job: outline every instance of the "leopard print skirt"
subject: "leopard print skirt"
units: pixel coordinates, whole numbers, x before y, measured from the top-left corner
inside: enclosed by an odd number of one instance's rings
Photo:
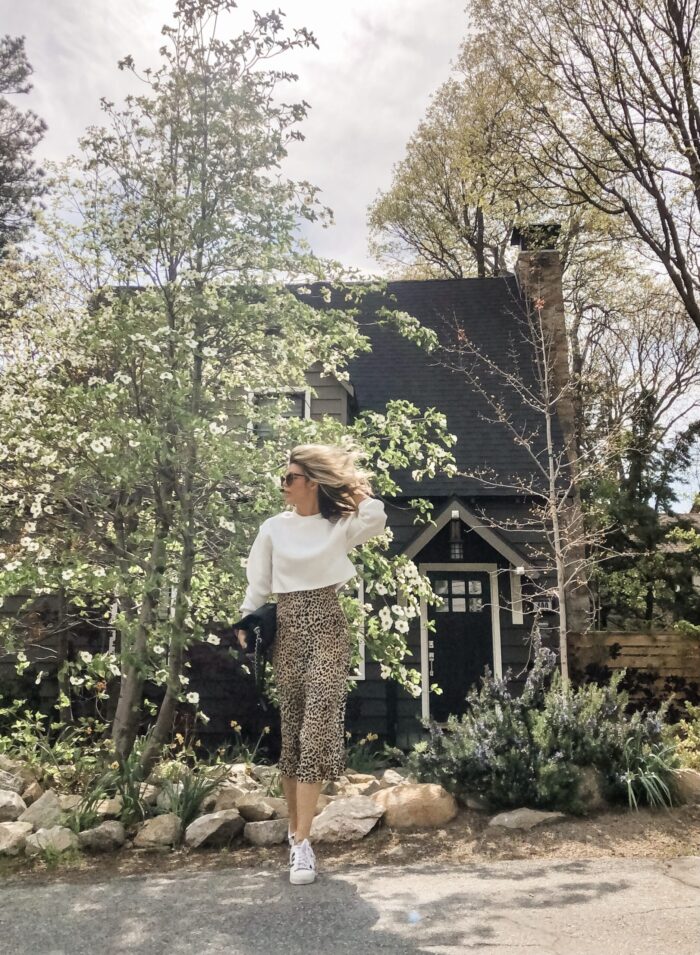
[[[351,652],[347,622],[333,585],[324,588],[278,594],[277,607],[277,636],[272,649],[272,660],[280,705],[282,744],[279,769],[282,774],[307,783],[338,779],[345,767],[345,713]]]

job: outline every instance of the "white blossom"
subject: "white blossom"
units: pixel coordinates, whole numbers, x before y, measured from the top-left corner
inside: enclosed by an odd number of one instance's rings
[[[198,705],[199,701],[199,694],[196,692],[189,692],[186,696],[186,701],[194,705]]]
[[[215,634],[209,633],[206,638],[206,642],[215,646],[219,646],[221,641],[219,637]]]

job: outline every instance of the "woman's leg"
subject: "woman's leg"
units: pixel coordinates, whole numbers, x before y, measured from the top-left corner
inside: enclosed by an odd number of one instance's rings
[[[311,826],[314,816],[319,794],[323,786],[323,781],[309,783],[297,782],[296,791],[296,830],[290,826],[296,833],[295,842],[300,843],[305,839],[310,838]]]
[[[281,781],[288,808],[289,818],[289,830],[292,834],[298,831],[298,817],[297,782],[296,778],[284,775],[281,775]]]

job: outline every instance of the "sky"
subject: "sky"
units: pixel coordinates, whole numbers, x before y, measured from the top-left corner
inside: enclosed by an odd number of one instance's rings
[[[335,227],[304,227],[316,254],[341,261],[343,265],[382,275],[382,266],[371,258],[367,244],[367,208],[378,192],[390,186],[393,165],[403,157],[405,145],[424,114],[433,93],[446,80],[467,26],[463,0],[286,0],[267,5],[259,1],[241,0],[230,22],[231,33],[251,23],[251,10],[283,9],[289,28],[305,26],[314,32],[320,49],[291,52],[284,66],[299,74],[294,97],[310,103],[310,115],[302,127],[306,141],[293,145],[284,170],[291,178],[306,179],[321,189],[321,200],[335,211]],[[172,20],[173,0],[0,0],[3,34],[24,35],[29,59],[34,68],[33,92],[17,101],[35,110],[49,124],[37,158],[59,161],[76,150],[78,139],[88,125],[101,122],[100,97],[119,102],[135,85],[129,74],[118,70],[117,60],[131,53],[139,67],[157,66],[162,24]],[[679,487],[680,509],[691,506],[690,487]],[[689,481],[694,490],[700,474]]]
[[[320,48],[292,52],[285,66],[299,74],[295,97],[311,104],[310,115],[302,128],[307,139],[292,148],[284,170],[292,178],[306,179],[322,189],[321,200],[333,209],[336,223],[332,229],[312,228],[309,236],[316,254],[340,260],[344,265],[381,273],[381,267],[371,259],[367,246],[367,208],[379,190],[389,187],[393,164],[402,158],[407,141],[422,117],[433,93],[447,77],[467,24],[463,0],[290,0],[268,4],[241,0],[230,26],[250,24],[252,10],[283,9],[289,27],[306,26],[314,32]],[[99,102],[102,95],[118,103],[134,82],[116,67],[118,59],[132,53],[138,66],[157,65],[162,23],[170,22],[173,4],[170,0],[0,0],[3,33],[25,36],[28,56],[34,68],[33,93],[20,99],[39,114],[50,127],[38,151],[39,159],[61,160],[76,150],[77,140],[87,126],[101,121]]]

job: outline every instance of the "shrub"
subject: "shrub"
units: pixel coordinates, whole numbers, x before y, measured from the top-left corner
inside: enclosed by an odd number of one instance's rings
[[[664,706],[656,713],[625,715],[628,696],[617,687],[625,671],[613,675],[607,686],[563,684],[554,653],[546,649],[536,639],[534,663],[519,697],[508,689],[510,670],[502,680],[494,677],[487,671],[480,689],[469,691],[465,715],[450,718],[444,731],[433,722],[424,722],[430,737],[416,744],[407,762],[417,779],[437,782],[461,799],[474,792],[486,797],[494,808],[504,809],[522,806],[581,814],[587,809],[580,793],[584,767],[594,767],[601,775],[603,794],[610,802],[626,799],[630,806],[672,804],[676,799],[672,770],[680,763],[664,734]]]
[[[677,753],[683,766],[700,771],[700,706],[685,702],[685,716],[673,728],[673,737],[676,742]]]

